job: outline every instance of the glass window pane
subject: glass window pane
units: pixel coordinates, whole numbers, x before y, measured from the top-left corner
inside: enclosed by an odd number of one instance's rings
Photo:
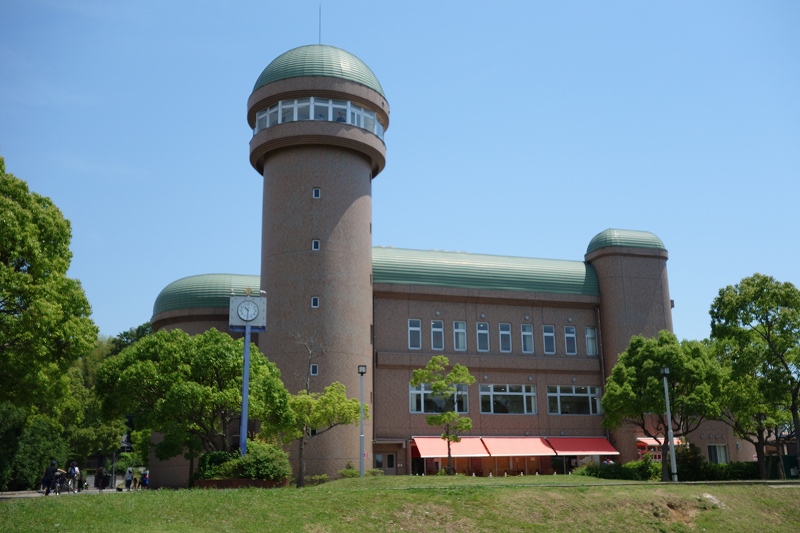
[[[310,120],[310,98],[297,99],[297,120]]]

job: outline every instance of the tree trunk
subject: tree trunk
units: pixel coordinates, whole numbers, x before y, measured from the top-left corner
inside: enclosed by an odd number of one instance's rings
[[[760,428],[756,436],[757,440],[755,446],[759,475],[762,480],[766,480],[768,472],[766,466],[765,453],[766,439],[763,431]]]
[[[304,436],[299,439],[299,448],[298,457],[299,467],[298,472],[297,487],[300,488],[304,487],[305,483],[305,466],[304,451],[306,440]]]
[[[665,436],[662,446],[662,458],[661,462],[662,466],[662,481],[665,482],[671,481],[671,476],[669,464],[669,446],[667,438]]]
[[[194,484],[195,471],[194,464],[194,458],[195,460],[194,454],[191,454],[191,455],[189,459],[189,488],[193,488]]]

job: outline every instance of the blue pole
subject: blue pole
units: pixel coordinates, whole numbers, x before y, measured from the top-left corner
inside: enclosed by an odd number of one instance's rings
[[[244,347],[243,381],[242,384],[242,408],[240,426],[240,437],[239,444],[241,456],[245,456],[247,448],[246,442],[247,438],[248,416],[249,377],[250,357],[250,340],[251,326],[248,322],[245,326]]]

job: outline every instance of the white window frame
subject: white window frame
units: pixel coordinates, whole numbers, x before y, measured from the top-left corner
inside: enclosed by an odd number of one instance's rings
[[[431,350],[438,351],[444,351],[445,347],[444,332],[444,321],[442,320],[435,319],[431,321]],[[438,339],[436,338],[438,333]]]
[[[467,325],[466,321],[453,321],[454,345],[454,351],[467,351]]]
[[[317,364],[312,364],[310,365],[309,374],[311,376],[318,376],[319,374],[319,365]]]
[[[317,199],[321,198],[321,188],[317,187],[313,187],[315,188],[312,188],[312,197],[313,199]]]
[[[522,353],[529,354],[533,354],[535,349],[534,342],[534,330],[532,324],[521,324],[520,328],[521,336],[521,343]]]
[[[311,249],[314,251],[319,251],[321,248],[321,241],[317,239],[313,239]]]
[[[590,416],[603,414],[600,403],[601,395],[600,387],[578,386],[570,386],[547,385],[548,414],[553,415],[578,416]],[[589,412],[578,412],[580,409],[573,410],[571,406],[577,401],[581,401],[586,399]]]
[[[312,296],[311,299],[311,308],[319,308],[320,306],[320,297],[316,296]]]
[[[537,414],[537,410],[536,389],[535,385],[491,384],[480,384],[479,390],[480,398],[480,408],[482,414],[500,414],[523,415],[533,415]],[[523,412],[498,412],[498,406],[503,407],[508,405],[503,403],[504,398],[515,398],[521,398]],[[486,400],[488,404],[488,409],[485,409],[484,402]]]
[[[577,355],[577,341],[576,326],[565,326],[564,329],[565,351],[566,355]]]
[[[409,386],[409,409],[411,414],[442,414],[448,406],[441,398],[435,397],[432,392],[432,388],[430,384],[421,384],[417,386]],[[465,384],[456,384],[456,392],[450,399],[459,414],[467,414],[469,411],[468,396],[468,386]],[[439,410],[433,409],[433,406],[439,407]]]
[[[408,350],[422,350],[422,321],[419,319],[408,319]],[[414,340],[418,341],[416,343],[412,342]]]
[[[490,352],[490,339],[489,322],[476,322],[476,328],[477,350],[479,352]],[[482,348],[482,340],[485,341],[485,346],[486,347]]]
[[[599,354],[598,348],[597,329],[594,327],[585,327],[586,345],[586,350],[587,356],[596,356]]]
[[[512,328],[510,323],[498,323],[499,333],[499,346],[500,352],[504,353],[508,353],[512,352],[513,347],[512,342]]]
[[[555,325],[543,325],[543,348],[544,354],[548,355],[552,355],[556,353],[556,346]],[[548,351],[548,340],[550,340],[552,344],[552,349]]]

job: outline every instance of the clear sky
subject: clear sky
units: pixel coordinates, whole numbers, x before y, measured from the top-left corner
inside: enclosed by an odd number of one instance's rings
[[[710,335],[708,309],[718,290],[758,271],[800,285],[800,30],[800,2],[438,1],[234,1],[0,0],[0,150],[9,172],[26,181],[34,192],[51,197],[71,222],[73,259],[69,275],[82,281],[102,334],[113,335],[150,320],[155,299],[164,286],[184,276],[211,273],[259,274],[261,179],[248,161],[247,99],[259,74],[272,59],[293,47],[320,42],[319,10],[322,5],[321,42],[346,49],[368,64],[381,82],[391,107],[386,168],[373,183],[373,233],[374,245],[575,260],[581,260],[592,237],[607,228],[648,230],[666,244],[675,331],[680,338],[700,339]]]

